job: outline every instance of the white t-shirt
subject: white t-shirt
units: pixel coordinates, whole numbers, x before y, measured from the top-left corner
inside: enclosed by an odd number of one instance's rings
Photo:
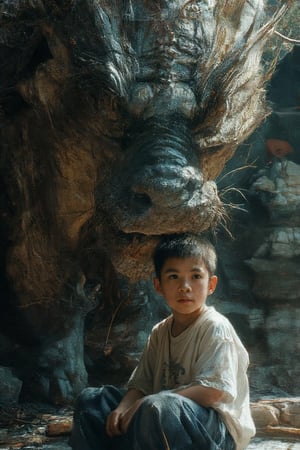
[[[228,319],[218,312],[212,307],[208,307],[197,320],[179,335],[174,338],[171,333],[172,315],[154,326],[139,363],[129,379],[128,388],[135,388],[147,395],[159,392],[163,390],[172,390],[199,384],[205,386],[215,388],[224,392],[222,402],[217,403],[212,407],[218,411],[235,441],[237,450],[241,450],[247,447],[251,437],[255,434],[255,427],[251,416],[247,372],[249,361],[248,354]]]

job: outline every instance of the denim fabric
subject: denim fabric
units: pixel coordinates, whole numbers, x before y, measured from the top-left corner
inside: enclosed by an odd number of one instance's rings
[[[211,408],[204,408],[194,402],[179,395],[167,391],[147,396],[134,416],[126,434],[120,437],[110,438],[105,434],[105,426],[106,418],[111,411],[116,408],[126,391],[112,386],[106,386],[99,388],[86,388],[79,397],[74,411],[74,423],[70,443],[73,450],[200,450],[235,450],[234,442],[216,411]]]

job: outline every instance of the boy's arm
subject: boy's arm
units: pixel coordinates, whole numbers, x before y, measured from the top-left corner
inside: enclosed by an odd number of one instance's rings
[[[133,388],[129,389],[115,410],[112,411],[107,418],[106,425],[106,433],[111,437],[123,434],[126,432],[129,424],[133,415],[137,410],[144,396],[143,392]]]
[[[192,400],[202,406],[206,407],[210,407],[217,403],[221,401],[224,394],[224,392],[220,390],[213,388],[200,385],[191,386],[186,388],[175,390],[175,393],[183,396]]]

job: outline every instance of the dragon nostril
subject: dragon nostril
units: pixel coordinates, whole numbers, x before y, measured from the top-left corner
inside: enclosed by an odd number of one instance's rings
[[[199,184],[198,180],[189,180],[186,185],[185,188],[186,191],[190,194],[191,194],[198,188]]]
[[[132,192],[130,199],[129,205],[131,210],[136,214],[142,214],[146,212],[152,206],[152,202],[150,197],[146,194],[144,193],[140,193]]]

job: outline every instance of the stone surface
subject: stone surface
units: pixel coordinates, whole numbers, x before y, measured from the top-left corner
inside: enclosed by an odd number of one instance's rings
[[[269,358],[255,371],[263,386],[267,389],[268,377],[283,390],[297,396],[298,389],[297,384],[300,374],[300,346],[298,337],[300,328],[300,311],[299,307],[300,291],[300,217],[299,213],[300,197],[300,165],[284,157],[275,159],[268,165],[259,171],[255,180],[250,187],[250,192],[259,200],[260,204],[267,213],[264,222],[260,224],[260,230],[255,223],[252,228],[253,234],[253,254],[251,258],[245,259],[245,264],[252,270],[253,280],[251,288],[255,298],[265,306],[262,339],[266,346],[264,351],[269,352]],[[300,153],[300,141],[299,148],[295,148],[295,152]]]
[[[247,450],[300,450],[300,442],[296,442],[291,440],[287,440],[262,438],[256,438],[251,441],[252,442],[248,445]]]
[[[22,381],[15,376],[10,368],[6,367],[0,367],[0,406],[6,405],[7,406],[18,403],[19,399],[20,392],[22,387]]]
[[[291,227],[300,223],[300,215],[299,211],[300,199],[300,187],[299,183],[300,173],[300,165],[283,158],[273,161],[271,166],[261,171],[262,175],[253,183],[251,188],[252,190],[260,193],[261,200],[269,212],[271,221],[272,222],[277,224],[277,227],[280,223],[284,224],[288,222]],[[300,113],[296,113],[299,115],[299,123],[300,121]]]

